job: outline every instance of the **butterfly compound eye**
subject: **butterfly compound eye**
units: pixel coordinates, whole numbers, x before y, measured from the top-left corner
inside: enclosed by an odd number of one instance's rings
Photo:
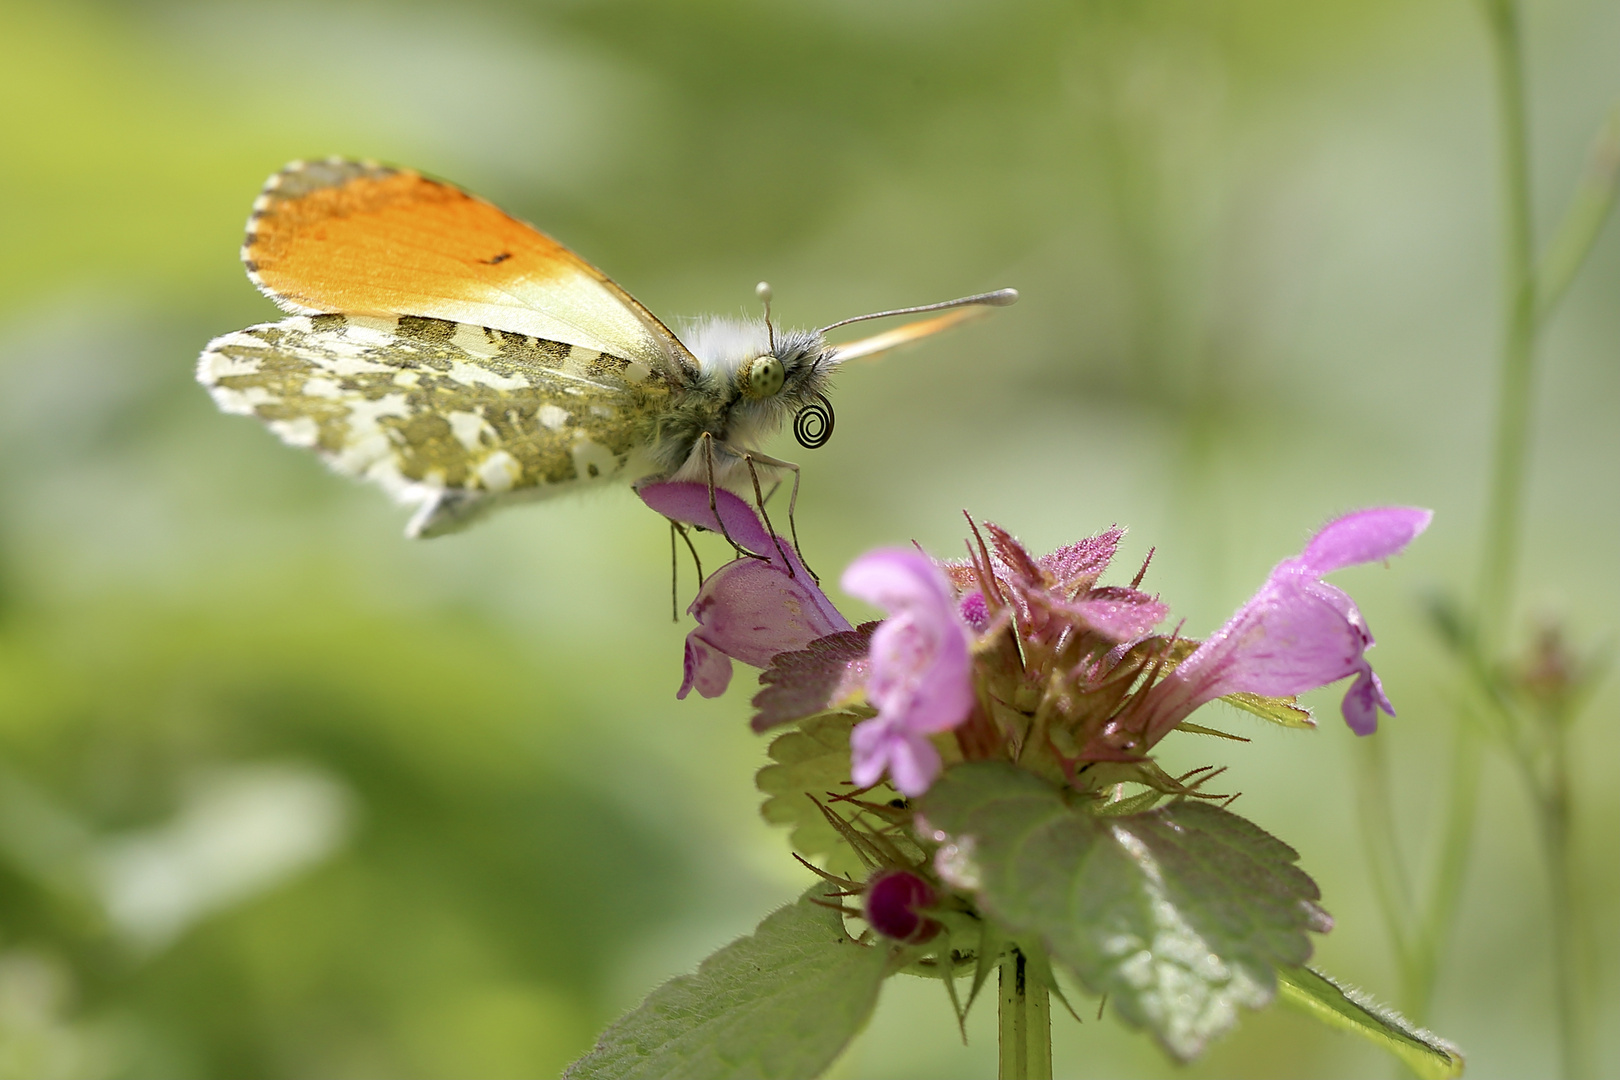
[[[741,371],[739,380],[742,393],[751,398],[764,398],[774,396],[782,390],[785,380],[785,370],[780,360],[770,355],[760,355],[749,362]]]

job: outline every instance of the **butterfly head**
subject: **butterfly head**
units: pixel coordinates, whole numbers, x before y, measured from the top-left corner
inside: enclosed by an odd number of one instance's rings
[[[816,330],[783,330],[761,320],[710,319],[692,328],[687,342],[701,365],[707,398],[724,407],[724,436],[728,442],[749,445],[807,409],[830,410],[825,394],[837,360],[835,351]]]

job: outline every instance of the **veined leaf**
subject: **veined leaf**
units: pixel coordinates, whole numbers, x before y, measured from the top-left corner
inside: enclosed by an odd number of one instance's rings
[[[861,700],[868,664],[866,657],[877,622],[867,622],[849,631],[838,632],[812,641],[805,649],[777,654],[760,677],[761,688],[752,701],[757,711],[751,722],[753,729],[758,732],[828,711],[842,708]]]
[[[826,856],[825,869],[836,874],[848,873],[859,879],[865,876],[865,867],[807,795],[827,803],[826,794],[851,792],[849,734],[861,717],[848,713],[833,713],[802,720],[796,729],[774,739],[766,751],[774,763],[762,767],[756,774],[756,788],[767,796],[760,809],[766,821],[791,828],[792,849],[806,857]],[[866,798],[882,803],[897,796],[886,783],[872,790]]]
[[[1332,1026],[1358,1034],[1382,1046],[1400,1058],[1422,1080],[1449,1080],[1462,1076],[1465,1063],[1462,1053],[1456,1046],[1413,1024],[1398,1013],[1374,1002],[1364,994],[1342,986],[1331,978],[1307,967],[1278,968],[1281,1001]]]
[[[636,1009],[609,1027],[591,1052],[571,1065],[563,1076],[577,1080],[658,1080],[740,1078],[802,1078],[820,1075],[869,1019],[886,971],[889,949],[859,944],[847,935],[838,912],[811,902],[828,888],[818,883],[793,904],[775,911],[751,934],[724,947],[705,960],[695,974],[677,977],[657,989]]]
[[[954,839],[963,864],[954,876],[975,894],[982,909],[1014,934],[1038,936],[1054,961],[1071,969],[1092,992],[1107,993],[1124,1018],[1151,1030],[1166,1051],[1188,1061],[1236,1022],[1238,1007],[1262,1008],[1276,995],[1275,968],[1302,966],[1312,950],[1306,931],[1331,928],[1314,882],[1294,865],[1298,853],[1243,818],[1206,803],[1185,799],[1142,813],[1098,818],[1077,795],[1005,763],[980,762],[950,768],[921,801],[929,825]]]

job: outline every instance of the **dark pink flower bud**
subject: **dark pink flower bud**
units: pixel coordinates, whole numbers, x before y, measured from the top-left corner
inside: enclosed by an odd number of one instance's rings
[[[871,927],[885,936],[907,944],[919,944],[933,938],[941,929],[940,924],[920,912],[934,905],[937,898],[933,887],[920,876],[905,870],[881,871],[868,885],[864,900],[865,918]]]

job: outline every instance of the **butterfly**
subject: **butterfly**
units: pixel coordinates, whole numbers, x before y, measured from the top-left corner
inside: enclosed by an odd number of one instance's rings
[[[750,321],[705,319],[681,338],[606,275],[549,236],[449,184],[375,162],[334,159],[292,163],[270,178],[254,204],[241,253],[250,281],[292,317],[223,335],[205,346],[196,375],[224,412],[256,416],[287,444],[314,450],[336,471],[375,482],[415,510],[405,535],[422,538],[456,531],[498,505],[615,481],[684,480],[759,495],[759,469],[797,471],[797,466],[762,454],[758,447],[793,416],[795,435],[812,449],[830,436],[833,416],[825,391],[838,364],[914,341],[1017,297],[1011,289],[846,319],[815,330],[778,330],[769,319],[769,287],[760,285],[766,318]],[[865,319],[933,311],[944,312],[853,343],[831,346],[826,332]]]

